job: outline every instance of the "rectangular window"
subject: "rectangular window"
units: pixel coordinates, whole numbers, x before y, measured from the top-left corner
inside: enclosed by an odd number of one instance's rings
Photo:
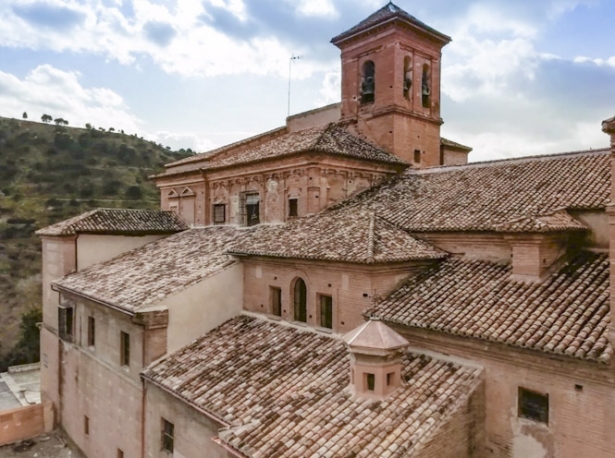
[[[117,458],[124,458],[124,453],[121,449],[117,449]]]
[[[86,416],[84,416],[84,432],[86,436],[89,435],[89,418]]]
[[[73,342],[73,331],[74,311],[74,307],[68,307],[60,305],[58,308],[58,329],[59,337],[63,340],[67,342]]]
[[[375,387],[375,374],[370,373],[366,373],[366,387],[368,391],[374,391]]]
[[[417,149],[415,149],[414,152],[414,162],[416,163],[420,163],[421,161],[421,151]]]
[[[298,216],[298,199],[296,198],[290,198],[288,201],[288,216],[290,217],[294,217]]]
[[[130,360],[130,334],[123,332],[121,332],[120,352],[121,364],[123,366],[129,366]]]
[[[223,204],[214,204],[213,209],[213,219],[214,224],[221,224],[225,223],[226,219],[225,210],[227,205]]]
[[[246,226],[252,226],[260,224],[260,197],[258,193],[245,193],[245,202]]]
[[[386,380],[387,382],[387,386],[391,386],[393,383],[394,378],[394,373],[387,373]]]
[[[281,312],[282,292],[280,288],[274,287],[270,287],[270,293],[271,313],[272,315],[281,316]]]
[[[173,453],[174,447],[174,424],[170,422],[163,418],[162,421],[162,433],[161,437],[162,449],[168,452]]]
[[[88,319],[88,334],[87,338],[88,346],[90,347],[94,347],[95,345],[95,319],[93,316],[89,316]]]
[[[332,296],[322,295],[320,297],[320,323],[321,327],[326,328],[332,329],[332,315],[333,309]]]
[[[518,416],[524,418],[548,424],[549,418],[549,405],[548,394],[542,394],[519,387],[518,392]]]

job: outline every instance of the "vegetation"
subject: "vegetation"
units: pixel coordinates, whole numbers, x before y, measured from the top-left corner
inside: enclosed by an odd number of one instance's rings
[[[4,317],[0,322],[0,372],[9,365],[27,363],[38,360],[38,329],[34,326],[40,321],[41,289],[40,275],[41,261],[41,242],[34,232],[38,229],[98,207],[147,208],[159,208],[159,193],[146,176],[159,172],[163,165],[186,156],[186,152],[177,153],[134,136],[100,130],[88,125],[87,129],[67,127],[68,121],[43,114],[43,124],[24,120],[0,118],[0,308]]]

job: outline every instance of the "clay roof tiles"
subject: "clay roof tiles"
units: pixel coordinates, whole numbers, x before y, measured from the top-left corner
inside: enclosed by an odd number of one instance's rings
[[[97,300],[102,301],[129,312],[135,312],[160,302],[166,297],[197,283],[231,265],[235,262],[224,253],[227,245],[241,235],[241,231],[233,227],[223,226],[214,226],[200,229],[192,229],[161,239],[102,263],[94,265],[65,277],[54,283],[61,288]]]
[[[449,259],[415,277],[368,312],[387,322],[502,343],[509,345],[605,363],[611,359],[614,350],[608,341],[607,328],[609,321],[609,263],[607,255],[584,252],[567,263],[558,271],[539,283],[520,283],[510,279],[511,266],[486,262]]]
[[[189,227],[182,219],[173,212],[153,210],[119,209],[99,208],[44,228],[37,231],[37,235],[55,236],[73,235],[79,233],[92,233],[126,235],[160,234],[177,232],[185,230]]]
[[[572,217],[569,213],[564,210],[560,210],[550,214],[541,216],[530,216],[519,218],[515,220],[497,224],[495,226],[496,230],[502,232],[508,232],[517,233],[521,232],[530,233],[538,233],[564,231],[584,231],[589,229],[580,222]]]
[[[326,211],[316,215],[297,219],[283,225],[266,225],[254,228],[250,235],[229,247],[229,253],[248,255],[301,259],[309,259],[371,264],[372,263],[400,262],[423,259],[437,259],[445,257],[446,253],[430,245],[391,225],[371,212],[355,208],[348,208],[340,211],[330,212]]]
[[[608,149],[595,151],[547,156],[419,170],[409,170],[402,175],[340,204],[336,208],[355,206],[371,211],[396,226],[412,232],[465,231],[499,231],[502,226],[523,218],[538,218],[565,209],[604,209],[609,201],[611,180]],[[553,221],[567,218],[575,230],[582,228],[561,212],[549,220]],[[545,219],[527,223],[536,227]]]
[[[344,339],[351,348],[355,347],[379,350],[391,350],[409,346],[409,342],[402,336],[383,323],[379,320],[371,319],[362,325],[344,335]]]
[[[443,41],[448,42],[452,39],[447,36],[427,25],[394,4],[390,2],[372,14],[365,19],[349,29],[333,38],[331,42],[336,44],[350,37],[370,29],[371,28],[395,19],[399,19],[422,29],[437,37]]]
[[[346,346],[340,337],[250,316],[242,315],[228,321],[188,346],[147,368],[143,373],[144,377],[199,409],[207,412],[230,426],[220,432],[220,441],[247,456],[289,458],[333,456],[376,457],[394,451],[401,457],[411,457],[455,410],[466,403],[469,396],[480,381],[482,370],[411,353],[404,355],[402,375],[405,381],[404,386],[384,401],[371,401],[353,398],[348,389],[350,381],[350,357]]]

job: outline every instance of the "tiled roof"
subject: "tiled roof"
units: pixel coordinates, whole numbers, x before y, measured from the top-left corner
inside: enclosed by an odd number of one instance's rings
[[[392,350],[406,347],[410,344],[405,338],[380,321],[381,320],[372,319],[367,321],[362,325],[342,336],[350,348],[360,348],[374,350]]]
[[[187,224],[173,212],[154,210],[114,209],[100,208],[41,229],[36,232],[38,235],[53,236],[73,235],[79,233],[93,233],[127,235],[136,234],[141,235],[179,232],[188,228]]]
[[[223,253],[227,244],[238,236],[240,230],[227,226],[216,226],[198,229],[192,229],[161,239],[102,263],[91,266],[81,271],[71,274],[56,282],[59,287],[112,305],[130,312],[134,312],[158,303],[167,296],[203,280],[231,264],[233,260]]]
[[[582,253],[539,284],[524,284],[510,279],[511,266],[485,262],[449,259],[415,277],[368,312],[388,322],[503,343],[509,345],[607,363],[614,351],[608,342],[607,329],[609,321],[609,263],[607,254]]]
[[[609,201],[610,191],[610,166],[608,149],[588,152],[537,157],[421,170],[411,170],[372,189],[342,203],[336,207],[359,206],[375,212],[381,217],[401,228],[414,232],[455,231],[496,231],[502,225],[521,218],[548,215],[560,209],[603,209]]]
[[[468,152],[472,151],[472,148],[467,146],[442,137],[441,136],[440,141],[441,145],[444,146],[456,149],[463,150]]]
[[[427,25],[394,4],[390,2],[353,27],[333,38],[331,42],[335,44],[340,42],[347,38],[367,30],[375,26],[393,19],[399,19],[425,30],[448,43],[451,39],[447,36]]]
[[[218,159],[214,158],[208,161],[194,163],[195,168],[207,170],[245,164],[302,153],[322,153],[364,160],[383,162],[403,166],[408,164],[400,158],[373,144],[346,131],[337,125],[333,123],[324,126],[316,127],[289,133],[244,149],[234,154]],[[172,169],[165,174],[173,174]],[[165,176],[164,172],[156,177]]]
[[[574,231],[583,231],[589,229],[584,225],[572,217],[569,213],[564,210],[560,210],[544,216],[532,216],[524,217],[511,221],[495,225],[496,229],[501,232],[525,232],[532,233],[541,232]]]
[[[333,212],[323,212],[319,214],[294,220],[283,225],[265,225],[255,228],[250,235],[229,247],[229,253],[299,259],[314,259],[344,262],[365,263],[401,262],[422,259],[437,259],[445,257],[446,253],[424,242],[413,237],[405,231],[396,228],[373,213],[355,208],[351,208]]]
[[[480,370],[415,354],[406,354],[403,361],[404,386],[383,401],[355,399],[350,394],[350,360],[346,344],[338,337],[250,316],[242,315],[224,323],[190,345],[152,365],[143,372],[145,377],[194,406],[209,413],[231,427],[219,433],[222,442],[248,456],[285,458],[324,457],[379,457],[396,450],[396,456],[411,457],[420,446],[469,396],[480,381]]]

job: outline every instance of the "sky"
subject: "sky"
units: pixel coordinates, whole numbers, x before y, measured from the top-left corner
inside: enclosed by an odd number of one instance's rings
[[[385,4],[387,0],[0,0],[0,116],[20,118],[25,110],[30,120],[39,120],[43,114],[64,118],[73,126],[91,125],[134,133],[175,149],[188,148],[201,152],[284,125],[287,114],[289,69],[291,74],[290,114],[340,101],[340,71],[339,50],[329,42],[332,37],[351,27]],[[609,139],[600,129],[601,121],[615,114],[615,0],[396,0],[396,5],[454,39],[442,52],[442,136],[475,148],[469,159],[476,161],[606,147]]]

